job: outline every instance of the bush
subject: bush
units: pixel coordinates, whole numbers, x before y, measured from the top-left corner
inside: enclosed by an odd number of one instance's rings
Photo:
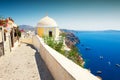
[[[21,37],[21,31],[18,31],[18,36]]]
[[[54,49],[59,52],[61,52],[63,45],[63,41],[58,41],[58,42],[53,39],[55,38],[51,37],[43,37],[46,44],[53,48]]]
[[[77,46],[72,46],[71,50],[70,51],[66,51],[62,49],[63,47],[63,39],[60,41],[55,41],[53,37],[46,37],[44,36],[43,38],[46,44],[54,49],[60,53],[73,61],[77,64],[83,67],[82,62],[83,64],[83,59],[82,61],[80,54],[79,56],[78,49],[75,47]]]

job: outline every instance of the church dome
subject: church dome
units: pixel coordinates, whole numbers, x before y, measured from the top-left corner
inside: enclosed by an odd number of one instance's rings
[[[43,18],[38,22],[37,26],[40,27],[57,27],[58,26],[56,22],[56,21],[51,18],[47,16]]]

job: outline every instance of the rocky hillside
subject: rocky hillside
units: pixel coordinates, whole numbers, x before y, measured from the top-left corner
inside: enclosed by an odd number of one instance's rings
[[[79,41],[78,37],[75,36],[72,32],[65,30],[61,30],[65,35],[66,36],[65,39],[65,44],[70,48],[75,45],[75,44],[80,42],[80,39]]]
[[[25,30],[26,31],[30,31],[28,30],[34,31],[36,29],[32,26],[28,25],[19,25],[19,28]]]
[[[65,37],[65,43],[67,46],[67,48],[68,46],[71,50],[68,52],[67,57],[79,65],[83,67],[84,67],[84,63],[85,63],[82,57],[81,56],[81,55],[78,51],[77,47],[75,45],[76,43],[80,43],[80,42],[79,38],[74,35],[71,30],[61,30],[61,35]]]

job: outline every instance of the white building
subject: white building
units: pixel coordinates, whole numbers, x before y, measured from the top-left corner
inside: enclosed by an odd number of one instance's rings
[[[43,18],[38,22],[37,27],[37,34],[41,37],[45,36],[54,37],[54,39],[57,39],[59,36],[60,31],[59,30],[58,26],[55,20],[47,16]]]

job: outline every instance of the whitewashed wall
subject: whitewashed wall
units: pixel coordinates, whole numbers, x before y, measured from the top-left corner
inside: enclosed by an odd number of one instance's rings
[[[77,65],[73,62],[62,55],[53,49],[49,47],[49,46],[45,44],[43,40],[38,36],[33,36],[33,44],[39,51],[42,58],[45,62],[48,68],[53,76],[55,80],[100,80],[100,79],[89,72],[88,70],[81,67]]]
[[[0,29],[0,42],[2,42],[2,31]]]

